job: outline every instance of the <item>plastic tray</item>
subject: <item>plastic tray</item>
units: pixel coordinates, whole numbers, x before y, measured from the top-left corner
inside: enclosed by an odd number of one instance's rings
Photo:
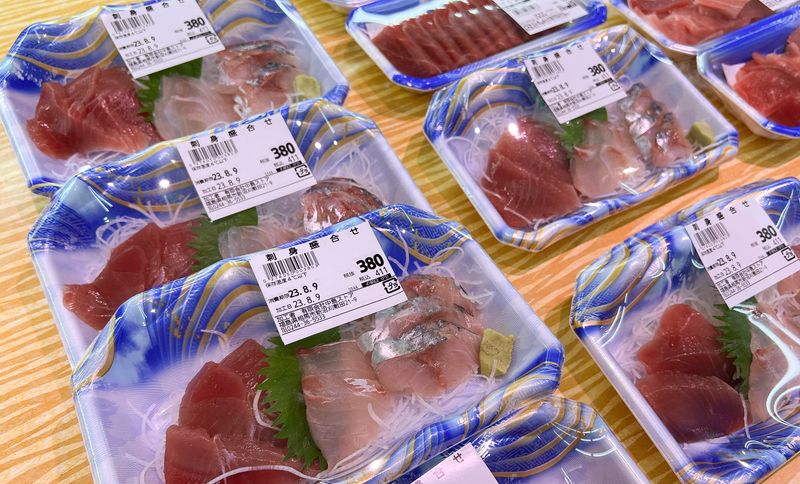
[[[43,82],[75,77],[81,72],[93,66],[124,65],[99,17],[100,13],[128,9],[129,5],[94,8],[79,15],[63,20],[33,24],[25,29],[11,47],[0,68],[0,112],[8,135],[22,168],[29,187],[36,193],[50,196],[72,175],[92,164],[88,158],[80,156],[70,161],[51,158],[40,151],[30,140],[25,122],[32,118]],[[285,43],[296,52],[302,63],[299,68],[318,80],[323,97],[338,104],[343,103],[349,89],[348,82],[289,1],[282,0],[204,0],[199,3],[223,41],[234,38],[237,42],[255,40],[274,39]],[[152,1],[133,5],[155,3]]]
[[[94,477],[97,482],[125,482],[137,479],[149,462],[157,461],[165,429],[175,421],[181,392],[203,362],[218,359],[247,338],[263,339],[276,331],[249,264],[240,257],[219,262],[197,273],[132,298],[118,310],[112,325],[107,325],[75,370],[72,380],[75,401]],[[398,429],[397,443],[371,460],[342,471],[331,482],[383,482],[392,479],[503,418],[518,402],[551,392],[558,385],[564,350],[559,342],[515,290],[483,250],[460,225],[409,207],[396,205],[348,220],[293,243],[324,237],[368,220],[397,275],[431,270],[454,276],[470,295],[487,294],[481,310],[485,326],[516,337],[515,350],[509,373],[489,384],[492,388],[455,414],[442,416],[419,428]],[[142,414],[158,415],[158,425],[144,427]],[[212,334],[208,330],[224,333],[226,344]],[[144,477],[153,479],[154,467]]]
[[[649,482],[635,462],[597,412],[586,404],[555,396],[550,396],[522,404],[512,413],[488,429],[467,440],[476,450],[499,484],[546,482],[644,483]],[[463,447],[466,442],[462,442],[394,482],[398,484],[413,484],[414,480]]]
[[[663,305],[682,302],[677,292],[685,287],[700,300],[710,303],[722,303],[695,252],[684,225],[740,199],[755,197],[790,243],[796,244],[800,235],[800,182],[792,177],[780,180],[755,183],[709,199],[653,225],[624,241],[599,258],[579,275],[572,304],[571,324],[580,339],[680,478],[688,482],[755,482],[780,466],[799,450],[800,416],[796,411],[783,422],[771,419],[758,423],[750,423],[748,428],[717,439],[681,444],[675,439],[631,380],[629,357],[639,351],[630,344],[636,328],[653,319]],[[798,358],[797,354],[787,352],[783,355],[792,369],[785,375],[786,383],[773,387],[776,397],[796,398],[800,392],[794,381]],[[705,296],[717,298],[710,302]]]
[[[751,27],[745,29],[738,35],[700,51],[697,60],[698,72],[706,80],[732,113],[757,135],[775,139],[793,139],[800,138],[800,127],[787,126],[772,122],[745,101],[727,82],[722,66],[739,64],[750,60],[754,52],[765,54],[783,51],[789,35],[800,26],[800,8],[792,8]]]
[[[146,222],[157,222],[162,226],[197,218],[204,214],[199,198],[180,159],[173,142],[165,142],[132,157],[88,170],[70,179],[49,204],[29,234],[29,247],[71,364],[75,364],[97,333],[63,306],[62,300],[64,284],[91,282],[104,265],[110,253],[108,243],[115,233],[125,233],[126,226],[135,228]],[[315,176],[320,180],[333,176],[349,176],[375,193],[386,203],[406,203],[430,210],[429,205],[375,124],[370,120],[328,102],[319,100],[305,102],[280,110]],[[286,214],[299,205],[298,193],[262,205],[265,212]]]
[[[593,0],[575,0],[587,10],[587,15],[542,34],[530,41],[510,49],[441,74],[425,78],[405,75],[389,62],[372,41],[382,28],[421,16],[427,12],[459,0],[380,0],[374,3],[355,9],[348,17],[346,26],[350,34],[392,82],[402,87],[418,91],[431,91],[451,83],[476,70],[495,64],[503,59],[519,55],[529,50],[562,41],[603,23],[608,15],[603,1]]]
[[[629,193],[602,198],[586,202],[576,212],[543,222],[529,229],[515,229],[507,224],[482,190],[480,182],[484,169],[480,164],[501,133],[497,128],[536,108],[546,110],[521,58],[510,60],[495,67],[478,71],[434,95],[424,125],[425,134],[494,234],[501,242],[531,251],[538,251],[598,220],[605,218],[653,196],[682,181],[735,156],[738,148],[738,132],[683,75],[658,48],[627,26],[618,26],[588,34],[565,45],[588,40],[623,85],[641,82],[650,89],[656,99],[669,106],[685,129],[697,121],[706,121],[713,132],[713,143],[696,152],[693,157],[666,168],[656,169]],[[470,149],[478,160],[468,167],[465,155]],[[534,54],[527,54],[528,58],[543,55],[561,46],[556,46]]]

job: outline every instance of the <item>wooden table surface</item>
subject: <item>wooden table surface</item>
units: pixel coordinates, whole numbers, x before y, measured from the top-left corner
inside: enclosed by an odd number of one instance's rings
[[[319,0],[296,0],[297,8],[352,84],[346,106],[375,120],[439,215],[458,220],[466,226],[565,346],[566,358],[561,389],[565,396],[588,403],[597,409],[653,482],[676,482],[676,478],[656,448],[569,327],[568,318],[574,280],[579,272],[607,248],[659,219],[708,196],[756,180],[797,175],[800,170],[800,142],[779,142],[756,137],[716,102],[741,133],[739,158],[629,210],[610,218],[535,255],[498,243],[426,140],[420,127],[431,95],[408,92],[390,83],[344,30],[345,15],[335,12]],[[4,267],[0,276],[0,482],[88,482],[91,476],[69,386],[70,368],[26,247],[26,234],[48,200],[29,193],[6,136],[0,137],[0,251]],[[104,4],[107,0],[6,0],[0,7],[0,52],[5,52],[25,25],[38,21],[77,14],[92,6]],[[769,479],[770,483],[788,481],[800,471],[797,459]],[[621,18],[612,14],[610,23],[619,23]]]

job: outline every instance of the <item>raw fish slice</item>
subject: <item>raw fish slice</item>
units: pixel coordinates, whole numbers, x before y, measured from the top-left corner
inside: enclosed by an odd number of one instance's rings
[[[63,305],[93,328],[102,329],[119,306],[129,298],[143,291],[164,283],[189,274],[193,263],[194,251],[188,245],[193,237],[191,232],[195,222],[191,221],[164,228],[160,228],[151,222],[112,250],[106,266],[93,282],[85,284],[64,285]]]
[[[630,88],[625,99],[620,100],[610,111],[610,116],[613,111],[617,109],[621,110],[630,135],[642,156],[647,161],[658,167],[667,167],[692,155],[691,145],[682,130],[673,113],[669,112],[666,106],[654,99],[650,91],[642,83],[637,83]]]
[[[607,196],[618,192],[624,187],[636,187],[645,174],[645,167],[641,160],[639,151],[630,136],[623,127],[612,123],[593,120],[584,120],[585,142],[574,150],[571,166],[571,172],[575,188],[584,196],[591,199]]]
[[[506,32],[498,28],[491,18],[490,2],[478,0],[467,0],[469,4],[472,8],[469,11],[475,23],[481,30],[484,36],[492,39],[494,47],[487,55],[492,55],[495,53],[506,50],[516,45]]]
[[[220,234],[219,239],[220,254],[224,258],[234,257],[269,249],[298,238],[305,234],[290,228],[277,226],[271,224],[265,224],[256,226],[240,226],[232,227]]]
[[[522,44],[531,38],[520,25],[509,16],[491,0],[467,0],[473,5],[483,9],[483,18],[487,21],[486,23],[493,25],[493,29],[486,33],[490,36],[501,36],[505,38],[505,45],[509,48]],[[504,49],[497,49],[499,51]]]
[[[207,362],[187,385],[181,404],[181,414],[186,405],[207,400],[222,398],[227,398],[245,400],[248,394],[248,389],[238,374],[228,367],[215,362]]]
[[[133,80],[124,67],[91,67],[75,79],[64,84],[54,81],[43,83],[34,117],[26,123],[27,129],[33,143],[45,154],[54,158],[64,159],[76,154],[85,154],[102,151],[114,151],[127,154],[136,152],[159,141],[160,137],[154,128],[141,113],[142,105],[137,96]]]
[[[248,339],[235,350],[220,361],[219,365],[230,370],[240,377],[242,382],[248,390],[248,396],[256,391],[258,385],[263,382],[264,378],[260,372],[262,367],[266,366],[265,348],[254,340]]]
[[[419,47],[425,51],[431,59],[436,67],[436,73],[445,72],[450,65],[448,57],[442,50],[440,46],[433,37],[420,22],[418,18],[413,18],[405,21],[400,25],[407,36],[419,45]]]
[[[434,22],[434,15],[438,9],[417,18],[417,21],[422,29],[431,36],[432,39],[438,44],[441,54],[447,58],[447,64],[439,66],[442,71],[447,71],[466,63],[466,57],[461,51],[455,41],[447,31],[440,29],[438,25]]]
[[[745,64],[737,73],[734,88],[743,99],[771,121],[788,126],[800,126],[800,45],[791,41],[791,35],[785,53],[779,54],[762,55],[758,53],[753,53],[753,59]]]
[[[719,340],[719,333],[704,316],[687,304],[675,304],[668,307],[660,319],[658,328],[652,340],[641,347],[637,354],[638,358],[647,368],[649,373],[656,373],[662,371],[672,371],[717,377],[731,385],[735,384],[734,375],[735,369],[732,361],[725,353]]]
[[[388,26],[382,29],[378,35],[372,41],[378,49],[397,70],[406,75],[420,77],[430,77],[440,73],[439,68],[436,63],[421,46],[417,44],[416,39],[407,35],[403,27],[404,23],[396,26]]]
[[[333,177],[328,179],[319,181],[305,192],[300,203],[304,214],[304,226],[307,233],[313,233],[352,217],[360,215],[383,206],[383,202],[376,196],[350,178]]]
[[[378,379],[387,390],[398,392],[412,392],[424,398],[431,398],[456,388],[477,372],[481,336],[456,325],[441,321],[428,322],[417,325],[396,339],[385,339],[375,344],[372,354],[372,360]]]
[[[284,66],[299,67],[300,59],[295,56],[284,43],[273,40],[264,40],[259,42],[246,43],[230,47],[204,60],[203,71],[203,78],[211,82],[236,87],[259,81],[269,69],[278,66]]]
[[[205,430],[172,425],[167,429],[164,459],[164,475],[166,484],[205,484],[223,472],[221,464],[219,460],[217,448],[211,438]]]
[[[481,182],[482,188],[491,202],[508,225],[517,229],[527,229],[537,221],[566,214],[581,206],[568,166],[567,155],[552,128],[529,118],[521,118],[503,133],[494,148],[489,151],[487,170]]]
[[[241,435],[251,437],[255,434],[257,425],[252,406],[252,401],[237,398],[219,397],[196,402],[182,402],[180,410],[179,425],[184,426],[204,429],[211,435]]]
[[[787,42],[787,50],[789,49],[789,45],[795,45],[796,47],[800,47],[800,28],[799,28],[792,32],[792,34],[788,37]]]
[[[631,9],[643,16],[645,20],[673,41],[689,45],[695,45],[752,23],[771,14],[770,9],[757,0],[734,0],[724,3],[720,0],[696,0],[692,1],[678,0],[629,0],[628,4]]]
[[[390,396],[378,381],[374,371],[367,358],[361,351],[355,341],[343,341],[307,349],[302,349],[297,352],[302,372],[302,390],[307,409],[306,414],[312,437],[322,452],[330,467],[374,441],[380,435],[381,427],[371,415],[382,419],[387,417],[393,405]]]
[[[464,0],[456,0],[446,5],[451,14],[452,29],[464,32],[469,40],[479,52],[479,60],[487,57],[497,52],[497,45],[492,41],[492,37],[487,37],[475,20],[474,15],[476,14],[470,11],[472,7]]]
[[[750,1],[751,0],[695,0],[697,6],[705,9],[712,10],[719,13],[729,19],[735,19],[739,16]]]
[[[238,120],[242,117],[236,112],[234,96],[229,89],[222,89],[215,85],[204,80],[185,76],[164,76],[161,81],[161,93],[155,103],[153,120],[161,135],[169,139],[176,138],[204,131],[212,127],[230,123]]]
[[[675,439],[681,443],[693,442],[710,439],[730,434],[742,428],[744,424],[744,409],[741,396],[732,387],[716,377],[695,375],[669,371],[648,375],[636,382],[636,386]]]
[[[236,99],[242,107],[242,117],[246,117],[274,109],[289,102],[294,91],[294,80],[302,72],[290,65],[276,65],[263,69],[261,77],[257,80],[240,86],[240,94]]]
[[[233,435],[217,435],[213,440],[219,453],[219,457],[225,472],[245,467],[274,465],[290,467],[300,471],[303,465],[295,459],[284,460],[286,448],[277,447],[267,442],[259,441],[245,437]],[[235,474],[225,479],[226,484],[294,484],[300,482],[300,478],[288,472],[277,470],[262,470]]]
[[[402,286],[408,298],[422,297],[433,298],[439,301],[442,306],[451,306],[470,316],[476,316],[478,313],[478,309],[474,301],[470,299],[462,287],[458,285],[453,278],[444,276],[429,274],[413,274],[402,279]]]
[[[436,9],[432,14],[432,18],[436,29],[452,39],[455,44],[455,51],[459,53],[463,56],[456,65],[460,65],[477,61],[485,57],[478,45],[474,40],[470,38],[468,32],[459,24],[454,12],[448,3],[445,7]]]

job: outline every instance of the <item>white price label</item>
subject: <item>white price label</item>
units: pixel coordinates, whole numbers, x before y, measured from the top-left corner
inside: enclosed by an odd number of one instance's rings
[[[587,42],[582,42],[524,61],[529,73],[540,94],[559,122],[565,123],[590,112],[627,97],[625,91],[599,56]]]
[[[224,131],[203,135],[177,144],[177,148],[210,219],[216,220],[312,186],[316,181],[284,120],[279,113],[254,122]]]
[[[756,199],[748,199],[735,202],[726,207],[685,226],[695,249],[717,288],[729,307],[737,305],[800,270],[800,263],[792,248],[787,243]]]
[[[782,10],[797,3],[799,0],[760,0],[762,4],[763,4],[773,11],[777,11]]]
[[[494,3],[504,11],[530,35],[535,34],[577,19],[589,14],[576,0],[494,0]]]
[[[134,78],[137,78],[217,52],[225,49],[222,42],[196,0],[166,0],[126,10],[108,12],[101,15],[101,19],[110,37]]]
[[[496,484],[498,482],[471,443],[467,443],[466,445],[445,459],[419,478],[413,484]]]
[[[368,222],[364,222],[348,229],[293,247],[254,255],[249,262],[255,273],[282,340],[286,345],[404,302],[407,298],[392,268]]]

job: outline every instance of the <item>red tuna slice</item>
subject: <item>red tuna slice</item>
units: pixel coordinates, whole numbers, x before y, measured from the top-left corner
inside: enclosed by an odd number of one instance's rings
[[[485,58],[497,52],[497,47],[493,40],[493,36],[487,36],[483,31],[475,19],[478,9],[473,9],[465,0],[456,0],[445,5],[447,9],[451,14],[452,29],[463,32],[474,47],[479,53],[479,59]]]
[[[448,37],[455,43],[455,52],[458,53],[457,60],[454,65],[459,66],[481,60],[484,56],[476,42],[477,39],[471,39],[468,33],[460,23],[460,18],[456,16],[449,4],[445,6],[437,9],[432,12],[432,17],[436,30]]]
[[[795,30],[794,30],[787,40],[787,50],[789,44],[793,44],[799,46],[800,46],[800,28],[799,28]]]
[[[262,368],[266,366],[265,348],[254,340],[248,339],[235,350],[220,361],[220,365],[232,371],[239,376],[250,394],[255,392],[258,386],[264,379],[260,372]]]
[[[428,30],[426,26],[421,23],[418,18],[412,18],[403,22],[401,26],[408,37],[417,43],[430,57],[437,67],[437,73],[445,72],[450,69],[451,65],[448,55],[444,52],[442,47]]]
[[[648,375],[636,382],[636,386],[677,441],[682,443],[695,442],[731,434],[744,426],[744,412],[741,396],[730,386],[715,376],[704,376],[668,371]]]
[[[690,5],[693,0],[629,0],[628,4],[630,8],[644,14],[666,14],[673,10]]]
[[[205,429],[212,435],[221,434],[238,434],[252,436],[255,430],[255,419],[248,390],[240,376],[226,366],[213,362],[207,362],[189,383],[182,399],[179,411],[179,424]]]
[[[751,0],[696,0],[696,6],[714,11],[729,19],[736,19]]]
[[[392,409],[392,399],[377,379],[374,371],[367,358],[354,341],[344,341],[297,351],[302,373],[302,390],[307,409],[306,414],[312,437],[331,467],[343,459],[374,441],[379,435],[382,429],[380,425],[371,415],[384,420]]]
[[[449,60],[445,65],[440,66],[443,71],[448,71],[466,63],[466,58],[452,37],[447,31],[440,29],[434,20],[435,10],[417,18],[417,22],[431,37],[440,47],[441,54]]]
[[[486,13],[487,20],[495,25],[494,35],[497,36],[501,32],[506,38],[508,48],[516,47],[531,38],[523,28],[506,13],[493,2],[489,0],[471,0],[472,5],[480,5]]]
[[[723,351],[718,332],[705,317],[687,304],[675,304],[668,307],[660,319],[658,328],[652,340],[640,348],[637,357],[647,368],[650,373],[665,371],[673,371],[708,376],[714,376],[732,385],[735,381],[733,376],[735,371],[733,363]]]
[[[481,182],[482,188],[503,219],[513,228],[522,229],[530,227],[538,220],[566,214],[579,208],[581,204],[569,173],[567,156],[558,138],[550,127],[528,118],[520,118],[515,125],[515,131],[505,131],[489,154],[487,170]]]
[[[418,77],[430,77],[442,72],[437,64],[419,44],[415,38],[407,35],[403,27],[404,23],[396,26],[388,26],[384,28],[373,39],[373,43],[396,69],[403,74]]]
[[[726,6],[724,12],[718,8],[714,9],[701,5],[697,2],[690,5],[679,6],[677,5],[657,14],[648,14],[636,7],[636,2],[630,2],[636,11],[645,16],[645,20],[673,41],[689,45],[695,45],[747,25],[770,14],[770,10],[759,1],[750,0],[734,18],[728,17],[729,13],[737,9],[739,0],[735,0],[730,6]]]
[[[211,438],[205,430],[173,425],[167,429],[164,459],[164,467],[165,483],[170,484],[204,484],[222,473],[222,467],[218,457],[218,450]]]
[[[304,228],[309,233],[316,232],[337,223],[382,207],[383,203],[380,199],[352,179],[339,177],[333,177],[318,182],[304,193],[301,202],[302,209],[304,213]]]
[[[770,66],[750,67],[752,63],[748,63],[737,73],[737,80],[734,87],[737,93],[749,104],[771,121],[788,126],[800,126],[800,82],[780,67]]]
[[[193,263],[194,250],[187,245],[193,239],[192,228],[195,222],[190,221],[162,229],[155,224],[149,224],[112,250],[107,264],[93,282],[85,284],[64,285],[63,305],[96,330],[102,329],[120,305],[131,297],[143,291],[189,274]]]
[[[268,466],[283,466],[290,467],[299,471],[302,470],[302,464],[296,459],[284,460],[286,450],[266,442],[253,440],[246,437],[231,435],[218,435],[213,439],[219,453],[220,460],[226,472],[245,467]],[[292,484],[300,482],[300,478],[288,472],[279,470],[261,470],[238,473],[225,478],[225,482],[229,484]]]
[[[435,336],[447,338],[442,342],[421,351],[388,359],[377,364],[375,368],[378,379],[387,390],[399,392],[407,391],[412,392],[424,398],[431,398],[455,389],[477,372],[481,336],[453,324],[440,322],[416,327],[415,336],[410,339],[420,338],[419,329],[444,327],[435,330]],[[429,333],[433,338],[434,332]]]
[[[515,43],[509,35],[497,26],[494,22],[492,18],[491,2],[484,0],[467,0],[471,7],[469,11],[475,23],[483,33],[484,36],[490,39],[494,48],[487,52],[487,56],[503,51],[515,46]]]
[[[114,151],[127,154],[136,152],[161,140],[155,129],[141,114],[142,106],[137,96],[133,80],[124,67],[92,67],[73,80],[63,84],[53,81],[43,84],[34,117],[26,123],[32,142],[45,154],[54,158],[64,159],[76,154],[85,154],[101,151]]]

